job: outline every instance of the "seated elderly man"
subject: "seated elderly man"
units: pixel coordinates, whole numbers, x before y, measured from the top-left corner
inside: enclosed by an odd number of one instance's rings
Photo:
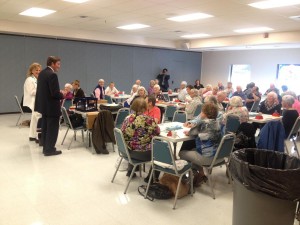
[[[219,110],[219,112],[225,113],[223,112],[225,111],[224,106],[225,104],[222,102],[226,99],[227,93],[224,91],[219,91],[217,94],[216,99],[217,97],[217,103]]]
[[[194,116],[194,114],[198,105],[202,104],[202,100],[199,96],[198,94],[198,90],[196,89],[192,89],[189,91],[191,100],[185,105],[183,106],[185,106],[185,110],[187,114],[187,118],[190,119],[192,119]]]
[[[187,83],[186,81],[182,81],[180,85],[180,87],[178,91],[178,99],[183,102],[184,102],[187,94],[187,90],[186,89]]]
[[[271,92],[275,92],[278,96],[279,94],[279,89],[275,87],[276,86],[272,83],[271,82],[269,89],[268,88],[264,95],[266,95]]]
[[[194,87],[191,85],[187,85],[186,88],[187,93],[185,97],[185,102],[189,102],[192,101],[191,92],[191,91]]]
[[[271,115],[276,112],[280,114],[281,114],[281,109],[282,105],[279,103],[278,96],[275,92],[271,92],[267,94],[267,98],[263,101],[261,103],[258,111],[264,114],[268,114]]]
[[[261,92],[260,94],[259,89],[257,86],[253,86],[255,87],[252,87],[252,89],[251,93],[248,94],[246,100],[246,106],[248,110],[251,110],[252,106],[253,106],[254,102],[260,101],[261,97]]]
[[[244,92],[242,91],[242,87],[238,85],[236,88],[236,91],[233,93],[232,98],[234,96],[238,96],[242,98],[242,100],[246,101],[244,100],[246,100],[246,96]]]
[[[110,82],[109,86],[105,89],[105,95],[111,95],[109,96],[116,94],[117,94],[120,92],[116,89],[115,84],[114,82]]]
[[[104,99],[105,93],[106,95],[105,90],[105,86],[104,88],[105,81],[103,79],[99,79],[98,84],[95,88],[94,90],[94,94],[95,96],[98,100],[103,99]]]
[[[223,90],[225,91],[228,98],[230,98],[234,92],[234,89],[232,87],[232,82],[227,82],[227,85],[225,89]]]

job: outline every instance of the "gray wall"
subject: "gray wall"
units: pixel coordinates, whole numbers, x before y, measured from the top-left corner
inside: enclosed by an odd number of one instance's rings
[[[265,90],[269,87],[270,83],[276,83],[277,64],[300,64],[300,49],[278,49],[276,50],[258,50],[236,51],[205,52],[203,54],[202,64],[201,81],[204,84],[211,84],[216,85],[218,81],[222,81],[224,85],[228,78],[230,66],[232,64],[251,64],[251,80],[255,82],[259,87],[261,92],[265,92]],[[300,94],[300,87],[299,90],[292,90],[299,94]],[[235,87],[238,84],[234,84]]]
[[[76,79],[80,79],[82,89],[88,94],[92,92],[99,79],[103,78],[107,84],[111,81],[115,82],[117,88],[121,91],[129,92],[136,79],[140,79],[143,85],[147,88],[150,80],[156,78],[156,76],[164,67],[168,68],[171,78],[170,83],[172,88],[179,87],[180,81],[185,80],[189,83],[194,83],[194,80],[199,78],[201,69],[201,53],[190,52],[162,49],[146,48],[95,43],[32,37],[0,34],[0,73],[1,83],[0,85],[2,97],[0,99],[1,113],[18,111],[12,96],[17,95],[20,99],[23,94],[23,85],[25,80],[28,67],[32,62],[39,62],[44,68],[46,63],[46,58],[50,55],[54,55],[62,58],[61,69],[58,74],[60,85],[62,89],[65,83],[70,82]]]

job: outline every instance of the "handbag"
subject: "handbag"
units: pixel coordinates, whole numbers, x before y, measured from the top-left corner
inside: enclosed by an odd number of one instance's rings
[[[168,187],[171,191],[175,197],[177,189],[177,188],[179,180],[179,178],[180,177],[165,173],[164,173],[159,182],[163,185]],[[190,187],[189,183],[181,181],[181,183],[179,187],[178,197],[177,197],[178,199],[184,197],[189,194]]]
[[[148,192],[146,198],[151,201],[152,201],[155,199],[169,199],[173,197],[173,194],[171,190],[166,186],[159,183],[152,183],[154,184],[150,184]],[[145,196],[147,185],[142,185],[138,187],[138,191],[140,195]]]

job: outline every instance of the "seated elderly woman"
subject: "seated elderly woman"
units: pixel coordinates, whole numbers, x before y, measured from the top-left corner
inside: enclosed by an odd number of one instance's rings
[[[65,86],[64,90],[66,91],[66,95],[63,97],[67,100],[72,100],[73,98],[74,97],[72,92],[71,91],[73,86],[69,83],[66,83]]]
[[[130,105],[134,103],[133,102],[138,98],[141,97],[145,99],[147,97],[147,93],[146,89],[142,86],[141,85],[138,89],[136,94],[131,97],[132,99]]]
[[[184,105],[186,113],[187,113],[187,117],[188,119],[192,119],[194,116],[194,114],[198,105],[202,104],[202,100],[198,95],[198,90],[196,89],[191,89],[189,92],[191,99],[186,105]]]
[[[239,117],[240,121],[240,123],[247,122],[248,122],[249,118],[249,113],[246,107],[243,106],[242,98],[238,96],[235,96],[230,99],[229,104],[227,111],[223,114],[223,119],[222,123],[225,124],[226,124],[227,116],[230,115],[236,115]]]
[[[271,115],[276,112],[280,114],[281,114],[281,104],[279,103],[278,96],[275,92],[270,92],[267,94],[267,98],[263,101],[261,103],[258,111],[264,114],[268,114]]]
[[[292,129],[295,122],[299,115],[297,110],[292,107],[294,103],[294,97],[290,95],[285,95],[282,97],[282,101],[283,113],[282,121],[285,131],[285,138],[287,138]]]
[[[197,188],[200,184],[207,179],[204,173],[202,165],[211,163],[215,154],[221,138],[220,126],[216,119],[218,114],[218,106],[210,102],[204,104],[200,115],[201,119],[199,123],[188,132],[186,132],[186,135],[195,136],[196,138],[194,142],[189,141],[189,145],[183,144],[179,153],[180,158],[188,161],[192,162],[194,166],[198,171],[195,176],[194,184]]]
[[[131,110],[135,113],[130,114],[124,121],[121,128],[124,138],[129,150],[129,153],[133,159],[136,159],[142,161],[151,161],[151,142],[153,137],[160,134],[160,129],[156,122],[154,118],[153,118],[143,114],[147,109],[147,101],[143,98],[137,98],[131,106]],[[133,168],[132,165],[129,165],[128,168],[127,176],[130,176],[131,172]]]

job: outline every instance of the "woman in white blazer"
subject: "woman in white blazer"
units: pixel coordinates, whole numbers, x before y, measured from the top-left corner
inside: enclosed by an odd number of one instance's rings
[[[37,123],[39,118],[41,118],[41,114],[37,112],[34,111],[35,98],[36,94],[37,86],[37,79],[39,74],[41,70],[41,65],[37,63],[32,63],[29,68],[27,73],[27,77],[24,84],[24,94],[23,105],[29,107],[32,111],[32,115],[30,125],[29,140],[38,142],[36,129],[37,131]]]

